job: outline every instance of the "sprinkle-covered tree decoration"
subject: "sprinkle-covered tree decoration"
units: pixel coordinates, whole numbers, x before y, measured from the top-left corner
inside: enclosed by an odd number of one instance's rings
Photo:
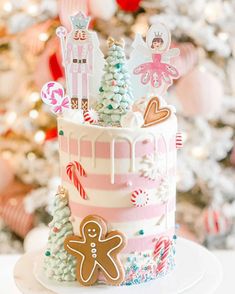
[[[121,116],[127,113],[131,108],[133,102],[133,98],[130,83],[130,78],[126,64],[126,61],[124,49],[124,41],[116,41],[112,38],[108,38],[108,44],[109,48],[104,69],[104,73],[99,91],[100,92],[99,99],[97,107],[99,114],[100,120],[104,122],[105,125],[120,125]]]
[[[49,225],[50,229],[50,232],[46,252],[45,250],[44,266],[46,274],[48,278],[53,279],[57,281],[72,281],[76,280],[76,259],[72,255],[68,254],[64,247],[64,241],[67,235],[73,235],[73,228],[70,219],[71,212],[68,206],[68,201],[67,194],[64,188],[59,187],[57,193],[55,197],[53,219]]]

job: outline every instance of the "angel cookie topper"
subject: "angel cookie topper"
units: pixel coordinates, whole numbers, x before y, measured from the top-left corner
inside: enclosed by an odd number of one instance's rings
[[[113,285],[119,285],[124,279],[124,271],[120,261],[119,260],[117,254],[124,248],[126,241],[124,235],[117,231],[112,231],[107,234],[107,226],[105,222],[101,217],[91,215],[82,220],[80,227],[80,231],[81,237],[72,235],[67,237],[64,244],[65,249],[72,255],[76,257],[78,261],[77,266],[77,279],[82,285],[87,286],[94,284],[98,279],[99,271],[101,271],[106,279],[107,283]]]
[[[170,64],[170,59],[179,55],[180,52],[178,48],[169,49],[171,41],[171,36],[169,31],[166,26],[160,23],[158,23],[151,26],[147,33],[146,40],[146,44],[138,33],[133,44],[134,49],[131,55],[130,66],[133,75],[138,77],[138,83],[140,79],[142,84],[148,88],[148,90],[151,94],[160,95],[164,94],[169,86],[172,85],[173,79],[177,79],[179,76],[177,69]],[[135,79],[136,81],[136,77],[132,77]]]
[[[95,79],[99,81],[99,74],[100,70],[97,71],[94,67],[94,57],[96,61],[96,65],[102,68],[103,62],[103,55],[99,49],[99,43],[96,34],[88,30],[88,26],[91,19],[82,12],[78,12],[77,14],[71,17],[72,31],[68,33],[64,27],[57,28],[57,34],[61,41],[63,60],[63,65],[65,69],[65,73],[67,86],[67,93],[71,100],[71,109],[78,109],[82,108],[85,112],[89,107],[89,99],[92,91],[91,88],[92,84],[97,85],[97,82],[90,83],[91,76],[96,72]]]

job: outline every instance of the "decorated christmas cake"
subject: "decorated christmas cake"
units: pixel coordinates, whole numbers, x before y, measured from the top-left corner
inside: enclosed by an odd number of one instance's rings
[[[128,285],[137,284],[162,277],[174,268],[175,243],[176,161],[177,148],[181,146],[181,138],[177,131],[177,120],[174,107],[167,104],[163,97],[167,89],[178,76],[178,70],[170,65],[170,58],[179,55],[179,49],[170,49],[170,34],[165,25],[159,23],[150,28],[144,41],[141,36],[137,35],[133,44],[133,50],[128,61],[125,56],[123,41],[109,38],[107,43],[108,49],[106,60],[99,48],[99,42],[95,33],[88,30],[89,19],[81,12],[71,17],[72,30],[68,33],[62,26],[56,30],[61,43],[66,82],[66,92],[58,82],[49,82],[43,88],[41,93],[42,99],[58,117],[58,130],[60,162],[61,184],[55,197],[53,220],[50,224],[50,234],[44,258],[44,270],[47,277],[60,283],[73,281],[77,281],[78,285],[88,286],[100,283],[111,285]]]

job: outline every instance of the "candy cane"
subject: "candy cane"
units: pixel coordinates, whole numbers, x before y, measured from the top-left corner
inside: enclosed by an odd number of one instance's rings
[[[160,237],[155,247],[154,252],[154,259],[156,259],[158,257],[160,261],[157,267],[158,274],[159,273],[161,273],[164,269],[167,263],[168,258],[171,246],[171,240],[167,237],[163,236],[165,237]]]
[[[84,120],[87,122],[92,123],[90,124],[94,123],[98,123],[99,118],[98,114],[95,110],[91,109],[87,111],[84,114]]]
[[[87,195],[77,175],[77,173],[81,176],[87,177],[85,176],[87,176],[84,169],[83,168],[79,162],[75,161],[73,161],[68,164],[66,168],[66,172],[69,178],[73,183],[76,188],[79,192],[80,196],[84,199],[87,199]]]

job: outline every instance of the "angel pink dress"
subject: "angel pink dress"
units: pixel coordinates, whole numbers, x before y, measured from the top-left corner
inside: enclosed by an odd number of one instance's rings
[[[158,88],[161,86],[163,81],[168,84],[172,84],[172,80],[178,78],[179,76],[177,69],[169,64],[161,62],[161,54],[152,54],[152,62],[143,63],[134,69],[133,73],[137,75],[140,74],[141,76],[141,80],[142,84],[146,85],[150,82],[153,88]]]

